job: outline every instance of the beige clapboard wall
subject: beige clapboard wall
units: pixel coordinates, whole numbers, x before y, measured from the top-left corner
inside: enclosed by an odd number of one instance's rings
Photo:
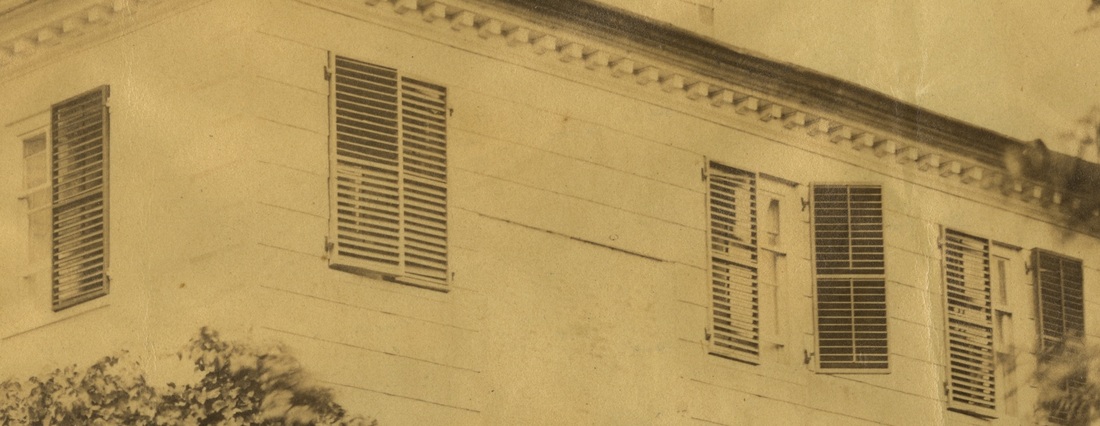
[[[0,255],[0,373],[23,375],[128,349],[156,370],[203,324],[234,337],[284,341],[316,377],[333,387],[346,408],[377,417],[382,424],[838,424],[1031,424],[1035,298],[1024,265],[1033,246],[1085,260],[1085,283],[1096,281],[1095,238],[1065,234],[1007,198],[813,136],[706,106],[525,50],[386,11],[340,14],[314,2],[241,1],[158,4],[141,23],[75,44],[52,57],[0,75],[1,126]],[[330,52],[389,67],[447,87],[451,114],[448,122],[452,290],[444,293],[365,278],[328,269],[324,248],[328,225],[328,84],[323,75]],[[25,280],[26,219],[18,200],[19,134],[52,104],[105,83],[111,86],[111,295],[59,313],[50,312],[48,283]],[[890,347],[890,374],[818,374],[813,367],[814,344],[807,184],[866,181],[884,186]],[[1012,347],[1020,368],[998,384],[1000,391],[1015,390],[999,420],[985,422],[945,410],[944,325],[940,240],[941,225],[1006,243],[993,253],[1006,259]],[[754,366],[707,354],[708,290],[705,191],[700,173],[708,160],[771,176],[759,178],[762,364]],[[1086,284],[1087,331],[1097,337],[1096,287]],[[764,213],[774,199],[778,214]]]

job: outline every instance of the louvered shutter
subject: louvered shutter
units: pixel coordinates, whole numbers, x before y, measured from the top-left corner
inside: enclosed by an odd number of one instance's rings
[[[752,363],[759,362],[759,346],[760,332],[759,309],[756,189],[756,176],[752,173],[712,163],[707,172],[710,257],[711,319],[710,353]]]
[[[332,66],[332,147],[331,180],[332,218],[330,262],[333,267],[358,272],[377,273],[392,279],[435,288],[447,284],[447,231],[446,88],[403,76],[396,70],[335,55]]]
[[[1033,257],[1034,270],[1039,316],[1040,351],[1044,351],[1058,346],[1070,339],[1083,337],[1084,333],[1083,277],[1081,261],[1072,259],[1042,250],[1034,250]]]
[[[1084,326],[1083,267],[1081,260],[1072,259],[1043,250],[1035,249],[1032,256],[1038,315],[1039,352],[1047,357],[1056,357],[1068,351],[1077,350],[1075,346],[1065,344],[1073,340],[1083,338],[1085,333]],[[1071,392],[1086,386],[1087,378],[1084,372],[1078,372],[1066,378],[1060,385],[1063,391]],[[1048,419],[1058,424],[1068,424],[1073,413],[1062,406],[1049,413]]]
[[[989,417],[994,414],[996,406],[992,295],[989,240],[946,229],[944,233],[944,271],[946,304],[948,365],[948,394],[949,408]]]
[[[105,295],[108,291],[107,258],[108,238],[107,203],[108,175],[107,170],[109,127],[107,100],[109,88],[103,87],[60,103],[51,107],[51,202],[52,307],[56,311]]]
[[[819,367],[824,370],[883,370],[888,368],[888,350],[882,204],[881,187],[873,185],[814,185],[811,200],[815,281],[815,316]]]
[[[403,190],[402,195],[405,267],[405,273],[410,277],[444,284],[447,279],[447,231],[446,88],[406,77],[401,77],[401,110],[403,164]]]

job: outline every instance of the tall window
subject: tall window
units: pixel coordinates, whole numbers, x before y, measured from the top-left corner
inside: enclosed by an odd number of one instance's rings
[[[713,354],[752,363],[759,363],[760,327],[759,303],[756,188],[756,175],[752,173],[728,167],[712,162],[707,169],[709,262],[711,298],[710,350]]]
[[[1059,357],[1077,349],[1072,345],[1073,341],[1084,337],[1083,265],[1081,261],[1036,248],[1032,255],[1038,317],[1038,350],[1044,360]],[[1085,386],[1087,378],[1084,371],[1069,375],[1060,385],[1065,391],[1072,391]],[[1055,409],[1050,412],[1050,420],[1063,424],[1069,420],[1072,413],[1064,409]]]
[[[986,417],[992,417],[996,409],[993,300],[989,240],[946,228],[944,232],[943,257],[946,309],[948,365],[948,394],[949,408]]]
[[[109,125],[107,99],[109,92],[107,87],[102,87],[52,106],[48,148],[41,145],[44,140],[32,139],[24,143],[28,167],[36,169],[42,164],[38,156],[48,150],[49,155],[50,219],[50,248],[53,310],[58,311],[107,294],[108,288],[108,210],[107,205],[108,183],[108,153]],[[37,192],[31,192],[28,199],[31,210],[31,233],[40,231],[42,201],[36,200]],[[41,178],[39,173],[28,170],[29,184]],[[32,247],[32,257],[36,249]]]
[[[46,134],[42,133],[23,140],[24,188],[24,194],[21,198],[25,201],[28,215],[28,262],[33,266],[37,266],[50,257],[51,225],[51,195],[48,143]]]
[[[397,70],[334,55],[331,65],[331,133],[330,192],[331,208],[329,257],[331,267],[356,273],[376,275],[389,280],[446,291],[448,282],[446,88],[403,75]]]
[[[815,319],[818,368],[824,371],[879,372],[888,369],[888,350],[882,200],[881,187],[876,185],[814,185],[811,189],[811,199],[815,285]]]

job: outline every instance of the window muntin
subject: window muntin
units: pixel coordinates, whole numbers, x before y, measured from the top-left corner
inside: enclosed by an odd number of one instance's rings
[[[707,197],[709,256],[711,310],[710,350],[712,354],[752,363],[758,363],[760,354],[760,332],[756,181],[756,174],[711,162],[707,170]]]
[[[992,274],[990,253],[991,245],[989,240],[950,229],[944,229],[943,259],[947,328],[948,408],[984,417],[995,416],[997,396],[996,392]]]
[[[55,312],[107,294],[109,285],[107,272],[108,222],[107,208],[109,123],[107,102],[108,88],[102,87],[55,105],[51,108],[49,151],[50,179],[50,240],[52,305]]]
[[[879,372],[888,369],[888,351],[882,203],[881,187],[876,185],[813,185],[811,189],[811,219],[815,288],[814,294],[816,339],[818,367],[821,371]]]
[[[447,137],[446,132],[447,111],[446,88],[402,75],[397,70],[335,55],[331,64],[331,193],[330,266],[357,273],[376,274],[388,279],[445,291],[448,283]]]

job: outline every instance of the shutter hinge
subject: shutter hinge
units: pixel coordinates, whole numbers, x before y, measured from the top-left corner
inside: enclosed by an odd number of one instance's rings
[[[815,352],[811,352],[805,349],[803,350],[804,354],[804,359],[803,361],[804,365],[809,365],[813,359],[814,356],[816,355]]]
[[[332,72],[330,68],[331,67],[325,66],[324,69],[324,77],[326,81],[331,81],[332,77]]]
[[[1025,261],[1024,264],[1025,270],[1025,274],[1030,275],[1032,272],[1032,266],[1029,262]]]
[[[712,336],[710,332],[709,333],[709,329],[705,328],[704,330],[705,338],[706,341],[711,341]]]
[[[810,201],[806,198],[801,198],[800,196],[801,206],[801,211],[803,212],[807,211]]]
[[[333,251],[334,247],[334,243],[327,235],[324,239],[324,249],[325,253],[330,253]]]
[[[701,180],[704,182],[708,181],[707,180],[707,167],[705,166],[701,168]]]

